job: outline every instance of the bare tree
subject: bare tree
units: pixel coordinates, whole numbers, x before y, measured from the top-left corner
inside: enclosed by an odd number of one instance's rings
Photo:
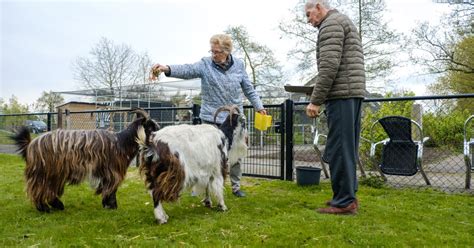
[[[402,36],[401,34],[388,27],[388,23],[383,20],[383,15],[386,8],[385,0],[366,1],[358,0],[356,4],[359,10],[355,11],[354,4],[348,9],[352,10],[353,15],[358,16],[355,21],[359,23],[359,31],[362,38],[362,42],[366,64],[367,80],[370,82],[378,79],[382,79],[389,75],[392,71],[392,69],[398,61],[394,60],[396,54],[405,49],[405,46],[401,43]]]
[[[430,27],[428,23],[423,23],[413,31],[414,38],[413,41],[414,46],[413,47],[414,52],[412,53],[411,57],[414,63],[424,66],[428,71],[430,73],[444,73],[450,71],[457,71],[467,73],[474,73],[474,68],[471,64],[463,62],[456,55],[456,43],[462,38],[454,32],[442,31],[437,27]]]
[[[301,79],[303,79],[314,74],[317,70],[316,50],[317,42],[317,33],[313,27],[307,23],[307,19],[305,15],[303,8],[304,5],[298,4],[290,11],[293,16],[291,20],[284,20],[279,23],[279,28],[282,32],[282,38],[290,39],[295,43],[294,48],[288,52],[288,58],[297,62],[296,67],[296,73],[302,74]]]
[[[426,22],[422,23],[412,31],[412,35],[411,39],[412,47],[411,59],[417,64],[423,66],[428,72],[433,74],[440,73],[444,73],[452,71],[466,73],[470,74],[474,73],[474,68],[472,64],[464,60],[462,55],[463,51],[467,52],[467,46],[457,46],[458,43],[465,39],[473,36],[474,32],[474,3],[466,1],[462,2],[456,1],[436,1],[439,2],[449,2],[453,7],[451,13],[443,17],[441,23],[433,26]]]
[[[34,104],[36,111],[43,112],[43,111],[48,112],[54,112],[56,111],[56,107],[64,102],[64,98],[58,93],[57,93],[50,91],[49,92],[43,91],[41,96],[37,99],[35,104]]]
[[[282,85],[284,82],[284,75],[282,67],[271,49],[266,46],[253,41],[244,26],[229,26],[225,32],[231,36],[234,43],[235,50],[235,54],[242,56],[245,64],[250,73],[250,79],[253,83],[255,88],[262,92],[265,96],[270,98],[274,95],[278,95],[283,93],[282,89]]]
[[[383,20],[383,14],[386,9],[385,1],[381,0],[364,1],[359,0],[353,1],[333,1],[337,9],[346,14],[352,19],[359,28],[361,36],[365,59],[368,87],[375,88],[375,82],[382,79],[388,75],[397,62],[394,55],[404,49],[400,41],[403,36],[387,26],[389,24]],[[304,11],[304,5],[298,4],[292,11],[293,19],[281,21],[279,27],[282,32],[282,37],[295,41],[295,48],[289,51],[288,55],[290,59],[294,59],[298,62],[296,70],[302,75],[302,78],[306,78],[316,72],[316,58],[317,30],[308,24]]]
[[[137,74],[138,82],[144,84],[149,83],[149,78],[150,68],[152,67],[153,63],[148,54],[147,53],[143,53],[138,56],[138,63]],[[159,76],[158,78],[155,80],[159,80]]]
[[[448,18],[451,19],[451,26],[458,30],[458,32],[474,34],[474,1],[470,0],[433,0],[433,2],[443,4],[447,4],[454,9],[451,13]]]
[[[140,83],[145,83],[148,78],[148,71],[151,65],[151,61],[146,53],[139,55],[129,46],[124,44],[120,45],[115,44],[106,38],[102,38],[92,49],[88,57],[79,57],[73,63],[74,78],[85,88],[90,89],[108,88],[113,94],[108,100],[114,100],[117,95],[122,100],[122,87],[134,85]]]

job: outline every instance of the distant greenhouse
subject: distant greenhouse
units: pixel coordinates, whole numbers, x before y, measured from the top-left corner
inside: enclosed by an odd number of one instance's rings
[[[85,99],[80,101],[94,103],[97,107],[101,105],[106,105],[113,109],[118,109],[134,107],[143,107],[141,108],[156,107],[156,103],[173,103],[173,99],[178,96],[189,101],[200,94],[200,89],[201,79],[192,79],[190,80],[184,80],[132,85],[119,87],[93,89],[89,89],[70,91],[54,92],[56,93],[66,95],[74,95]],[[174,102],[173,104],[177,106],[183,103]]]

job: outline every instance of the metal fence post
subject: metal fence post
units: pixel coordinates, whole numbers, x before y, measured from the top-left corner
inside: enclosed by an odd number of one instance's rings
[[[57,108],[58,112],[57,123],[57,128],[60,129],[58,128],[63,128],[63,113],[61,108]]]
[[[192,109],[192,124],[194,125],[201,124],[201,121],[199,117],[200,113],[200,105],[196,104],[193,104]]]
[[[275,132],[280,134],[280,179],[283,180],[285,179],[285,147],[286,143],[284,126],[285,124],[285,102],[280,105],[280,118],[279,122],[275,122]]]
[[[49,112],[47,114],[47,131],[51,131],[52,127],[51,129],[52,123],[52,114],[53,113]]]
[[[293,179],[293,120],[294,102],[290,99],[285,100],[284,116],[285,114],[284,128],[286,136],[285,142],[286,154],[286,167],[285,180],[292,181]]]
[[[64,129],[70,129],[71,127],[71,114],[69,109],[65,109],[66,121],[66,128]]]

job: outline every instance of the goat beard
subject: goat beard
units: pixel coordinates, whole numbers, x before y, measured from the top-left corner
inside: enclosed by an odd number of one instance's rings
[[[233,142],[231,147],[230,148],[228,158],[229,164],[232,165],[236,163],[241,159],[245,157],[246,157],[248,149],[248,137],[247,133],[244,128],[239,131],[236,130]]]

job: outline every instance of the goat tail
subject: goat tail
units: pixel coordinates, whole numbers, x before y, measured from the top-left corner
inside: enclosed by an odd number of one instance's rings
[[[22,126],[11,136],[10,137],[15,143],[17,147],[17,152],[21,154],[24,159],[26,160],[27,153],[27,149],[31,141],[31,136],[29,131],[27,127],[23,126]]]

